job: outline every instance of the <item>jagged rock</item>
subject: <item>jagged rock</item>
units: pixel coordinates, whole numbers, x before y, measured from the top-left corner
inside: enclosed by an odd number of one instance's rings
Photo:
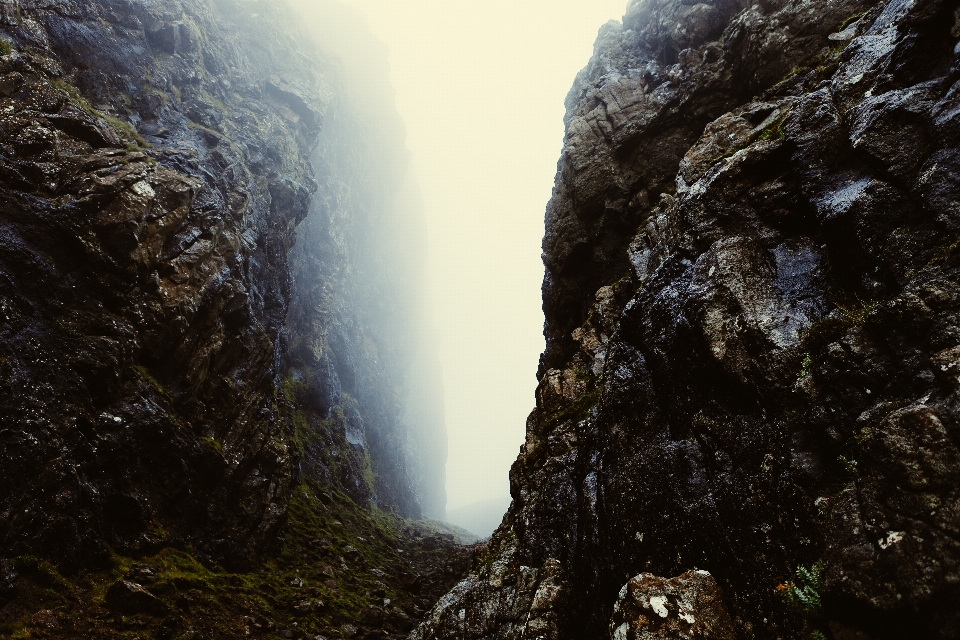
[[[287,56],[317,57],[298,38],[288,11],[269,11],[252,26],[249,12],[234,11],[232,1],[137,3],[109,0],[70,4],[15,0],[3,4],[0,27],[15,51],[0,59],[3,108],[0,117],[0,215],[8,240],[0,254],[4,393],[0,395],[0,502],[2,545],[13,554],[48,557],[65,571],[108,562],[110,552],[146,554],[169,542],[160,531],[188,539],[197,549],[230,566],[247,566],[277,545],[296,462],[284,442],[294,411],[274,401],[284,346],[283,324],[290,292],[287,256],[316,185],[309,161],[319,128],[263,92],[265,79],[276,74]],[[317,64],[286,70],[321,112],[329,102]],[[207,69],[244,69],[230,89]]]
[[[254,12],[244,0],[172,0],[163,2],[10,0],[0,5],[0,225],[5,229],[0,264],[0,546],[8,556],[33,555],[51,560],[64,572],[109,565],[111,552],[141,558],[167,546],[191,546],[200,557],[230,569],[247,569],[279,549],[290,494],[298,481],[311,481],[409,516],[442,515],[446,446],[439,376],[427,336],[417,336],[420,309],[421,209],[408,176],[402,126],[390,100],[374,93],[390,90],[385,53],[367,69],[344,68],[326,49],[344,32],[361,30],[358,18],[303,21],[282,0],[264,0]]]
[[[544,299],[546,347],[525,444],[510,473],[513,505],[471,576],[442,599],[413,637],[522,638],[538,578],[520,571],[552,559],[563,568],[555,629],[541,635],[553,639],[606,637],[618,592],[630,575],[675,576],[695,565],[709,570],[723,591],[734,638],[803,638],[836,629],[846,637],[955,637],[960,626],[960,546],[957,542],[958,396],[960,185],[958,106],[960,15],[947,0],[870,0],[682,3],[678,0],[633,0],[622,23],[602,27],[593,57],[568,94],[565,144],[546,218]],[[789,594],[799,571],[818,562],[817,607],[791,608]]]
[[[502,549],[489,552],[492,563],[484,562],[482,568],[461,582],[437,603],[421,625],[411,635],[411,640],[438,640],[451,637],[478,638],[485,636],[499,638],[532,637],[546,640],[559,637],[568,588],[564,578],[564,569],[556,559],[548,558],[539,569],[520,564],[515,542],[507,538]]]
[[[721,590],[709,572],[694,569],[672,579],[665,579],[646,573],[636,576],[623,586],[614,606],[614,611],[610,624],[610,635],[613,640],[667,639],[672,640],[734,640],[736,635],[731,619],[723,603]]]
[[[147,613],[154,615],[162,615],[166,613],[168,608],[165,604],[141,585],[127,580],[120,580],[107,590],[105,601],[110,608],[118,613],[129,614]]]

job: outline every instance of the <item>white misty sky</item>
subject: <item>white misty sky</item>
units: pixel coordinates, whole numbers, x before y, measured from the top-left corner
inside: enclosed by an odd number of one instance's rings
[[[600,25],[623,14],[628,0],[344,0],[365,12],[373,33],[387,45],[397,107],[407,126],[407,143],[424,200],[429,231],[429,266],[432,307],[444,373],[446,416],[449,439],[447,470],[448,510],[476,501],[509,496],[508,472],[525,437],[525,419],[534,405],[538,358],[543,349],[541,297],[542,264],[540,259],[544,209],[551,193],[563,136],[564,100],[577,72],[587,64]]]

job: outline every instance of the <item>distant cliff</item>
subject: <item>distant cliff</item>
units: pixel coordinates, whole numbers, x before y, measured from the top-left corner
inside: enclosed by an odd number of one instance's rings
[[[360,502],[370,501],[408,517],[443,517],[445,506],[446,433],[437,346],[426,324],[425,271],[426,231],[418,189],[411,175],[403,122],[395,110],[386,50],[369,31],[360,12],[334,2],[306,4],[305,15],[317,45],[342,59],[335,96],[328,110],[313,160],[319,183],[309,216],[297,230],[298,240],[292,254],[294,286],[288,323],[290,380],[310,437],[305,440],[305,471],[331,484],[341,484]]]
[[[64,571],[111,564],[112,554],[139,556],[171,547],[193,549],[199,559],[246,569],[279,550],[292,491],[303,481],[406,516],[443,513],[445,446],[441,391],[431,348],[419,319],[422,233],[415,188],[407,177],[402,125],[389,102],[368,105],[354,88],[387,81],[385,70],[372,78],[349,78],[342,62],[280,1],[3,0],[0,8],[0,555],[48,558]]]
[[[960,324],[960,83],[960,13],[955,2],[940,0],[775,0],[771,2],[633,0],[622,22],[602,27],[592,60],[577,78],[567,100],[566,133],[554,193],[546,213],[544,301],[546,346],[525,445],[510,474],[514,504],[469,577],[442,599],[412,638],[615,638],[955,638],[960,632],[960,436]]]

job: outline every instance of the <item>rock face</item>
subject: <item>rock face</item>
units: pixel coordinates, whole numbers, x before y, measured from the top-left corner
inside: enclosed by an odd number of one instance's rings
[[[341,122],[351,105],[342,65],[319,49],[280,0],[105,0],[87,1],[4,0],[0,5],[0,487],[0,556],[37,555],[66,571],[109,562],[111,552],[135,556],[189,544],[199,558],[242,570],[279,548],[291,491],[303,478],[351,490],[356,499],[418,516],[424,480],[408,469],[420,435],[439,434],[444,445],[431,461],[428,482],[442,476],[445,453],[442,422],[415,429],[404,423],[405,401],[418,390],[405,379],[415,360],[398,335],[416,325],[397,279],[416,279],[415,241],[391,254],[359,255],[372,230],[402,224],[394,210],[381,210],[401,192],[401,168],[372,195],[356,185],[375,176],[342,178],[368,160],[386,129],[374,130],[350,147],[357,120]],[[337,476],[320,462],[351,454],[363,464],[341,466]],[[375,335],[371,316],[399,317],[397,325]],[[385,142],[394,155],[402,153],[402,129],[393,129]],[[442,496],[429,496],[432,511],[443,508]],[[396,254],[414,266],[391,264]]]
[[[326,485],[341,484],[361,504],[369,500],[409,517],[444,516],[446,441],[440,374],[435,347],[421,314],[426,305],[422,289],[426,234],[418,190],[410,177],[404,125],[396,113],[385,48],[377,44],[360,14],[334,3],[316,3],[307,15],[317,41],[345,62],[340,85],[328,112],[313,161],[321,184],[307,219],[298,229],[298,241],[293,253],[294,299],[288,319],[292,384],[303,422],[314,436],[305,440],[305,471]]]
[[[471,575],[439,603],[414,638],[609,638],[619,591],[632,575],[675,576],[697,569],[711,572],[733,624],[728,638],[801,638],[816,633],[868,638],[954,638],[960,630],[960,527],[958,410],[960,182],[960,14],[955,3],[936,0],[717,2],[632,1],[622,22],[602,27],[593,58],[568,95],[564,150],[546,217],[544,301],[547,344],[525,443],[510,475],[514,505]],[[823,580],[803,585],[801,568],[819,562]],[[813,590],[807,605],[789,595],[803,586]]]

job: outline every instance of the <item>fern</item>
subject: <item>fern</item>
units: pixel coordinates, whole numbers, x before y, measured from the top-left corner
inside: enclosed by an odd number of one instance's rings
[[[808,615],[816,614],[820,611],[822,603],[820,593],[823,583],[823,562],[817,562],[809,568],[802,566],[797,567],[794,580],[778,586],[777,590],[791,607]]]

